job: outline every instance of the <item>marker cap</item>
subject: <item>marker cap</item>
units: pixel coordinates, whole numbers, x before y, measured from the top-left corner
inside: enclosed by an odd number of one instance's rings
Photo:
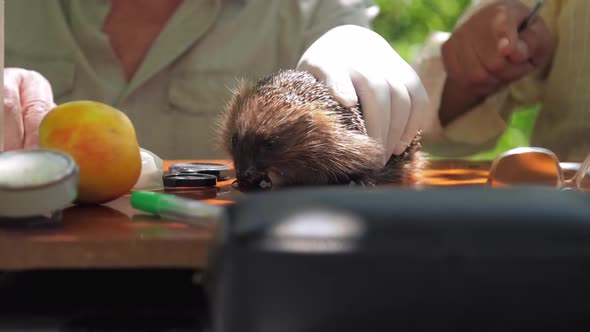
[[[135,191],[131,193],[130,201],[132,206],[136,209],[154,214],[158,214],[160,210],[159,206],[160,207],[163,202],[163,198],[167,196],[153,192],[143,191]]]

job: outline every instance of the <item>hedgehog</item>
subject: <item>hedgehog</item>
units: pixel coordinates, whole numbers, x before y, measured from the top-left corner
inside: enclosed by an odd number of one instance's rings
[[[425,156],[420,147],[420,132],[401,155],[392,155],[384,167],[382,163],[382,144],[367,135],[360,103],[353,107],[345,107],[336,100],[325,85],[308,72],[295,70],[280,70],[253,83],[242,80],[237,85],[218,124],[218,128],[221,147],[233,160],[236,176],[235,186],[241,191],[267,190],[275,186],[283,187],[343,184],[359,184],[365,186],[375,186],[381,184],[400,184],[414,181],[424,165]]]

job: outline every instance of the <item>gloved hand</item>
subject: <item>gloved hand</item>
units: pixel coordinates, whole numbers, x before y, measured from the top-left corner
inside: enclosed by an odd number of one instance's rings
[[[337,100],[347,107],[352,107],[360,100],[368,135],[382,143],[384,148],[383,166],[392,154],[400,155],[414,138],[426,119],[426,113],[430,109],[428,96],[418,76],[411,66],[400,57],[384,38],[371,30],[358,26],[347,25],[334,28],[323,35],[306,50],[296,68],[307,71],[326,84]]]
[[[51,87],[48,81],[40,73],[19,68],[4,68],[4,150],[26,149],[30,149],[38,147],[38,132],[41,121],[47,112],[56,106],[53,99],[53,95]]]

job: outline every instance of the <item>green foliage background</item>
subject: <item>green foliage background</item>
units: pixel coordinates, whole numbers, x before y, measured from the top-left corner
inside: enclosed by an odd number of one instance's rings
[[[406,61],[411,62],[430,33],[436,31],[452,31],[457,21],[472,0],[374,0],[380,6],[380,13],[373,23],[373,28],[386,39]],[[472,156],[466,156],[465,159],[478,160],[490,160],[503,151],[516,147],[529,145],[532,128],[538,112],[538,107],[516,111],[510,120],[509,127],[499,140],[496,148],[489,151],[484,151]]]

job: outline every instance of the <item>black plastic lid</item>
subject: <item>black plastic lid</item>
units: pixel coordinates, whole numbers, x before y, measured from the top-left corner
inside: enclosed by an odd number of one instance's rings
[[[181,175],[173,174],[163,175],[163,182],[165,187],[211,187],[217,185],[217,177],[213,175],[205,174]]]

